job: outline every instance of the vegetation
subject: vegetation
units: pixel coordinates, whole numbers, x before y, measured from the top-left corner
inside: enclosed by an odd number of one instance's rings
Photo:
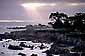
[[[47,24],[51,24],[54,29],[58,28],[62,28],[69,29],[69,27],[71,31],[72,30],[77,31],[75,30],[80,31],[85,31],[85,13],[76,13],[76,14],[72,16],[68,16],[67,14],[63,13],[55,12],[57,13],[51,13],[49,17],[49,19],[52,19],[50,20],[54,22],[50,22]]]
[[[61,38],[59,37],[54,38],[56,37],[54,37],[50,38],[54,41],[53,44],[48,52],[54,54],[58,54],[62,53],[66,54],[64,53],[69,54],[71,53],[69,52],[74,52],[78,53],[79,52],[83,52],[84,54],[85,50],[84,47],[85,49],[84,41],[85,43],[85,37],[84,39],[85,35],[85,13],[76,13],[76,14],[72,16],[68,16],[68,15],[64,13],[54,12],[56,13],[51,13],[49,17],[50,20],[51,18],[51,22],[47,23],[50,24],[51,24],[54,29],[58,29],[58,30],[58,31],[63,32],[63,36]],[[71,46],[74,46],[70,49],[72,50],[69,50],[70,45]],[[64,29],[61,31],[59,29],[60,29]],[[67,47],[66,49],[62,49],[66,47]],[[68,54],[67,56],[69,56]]]

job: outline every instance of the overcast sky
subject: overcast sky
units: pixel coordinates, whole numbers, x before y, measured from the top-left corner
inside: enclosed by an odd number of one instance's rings
[[[69,15],[71,15],[77,12],[85,12],[85,0],[0,0],[0,22],[32,22],[39,23],[37,22],[42,23],[47,23],[49,19],[48,18],[49,14],[52,12],[56,12],[57,11],[67,13]],[[43,6],[38,6],[33,9],[34,5],[35,5],[37,4],[39,5],[42,4],[48,4]],[[22,4],[28,4],[29,7],[23,7]],[[32,6],[29,6],[30,3],[33,4]],[[49,5],[51,4],[56,4],[53,6]]]

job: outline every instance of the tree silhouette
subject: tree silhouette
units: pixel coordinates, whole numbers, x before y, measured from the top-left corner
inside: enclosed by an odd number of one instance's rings
[[[63,13],[55,12],[57,13],[51,13],[49,17],[49,19],[52,19],[50,20],[54,22],[52,22],[48,23],[52,25],[54,29],[59,28],[63,28],[64,26],[64,25],[62,21],[62,20],[66,21],[64,23],[67,23],[65,25],[69,22],[65,20],[69,17],[65,14]]]
[[[49,24],[51,24],[54,29],[58,28],[62,28],[74,30],[75,31],[76,30],[77,31],[81,31],[85,30],[85,13],[76,13],[75,15],[67,17],[69,16],[63,13],[55,12],[56,13],[51,13],[49,17],[49,19],[52,19],[50,20],[54,22],[49,22]]]
[[[77,13],[73,16],[70,16],[69,19],[70,19],[72,23],[71,24],[74,29],[75,31],[75,29],[80,31],[85,30],[85,13]]]

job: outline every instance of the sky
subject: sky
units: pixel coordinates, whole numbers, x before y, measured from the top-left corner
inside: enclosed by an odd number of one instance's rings
[[[49,20],[48,18],[50,13],[53,12],[57,12],[57,11],[65,13],[69,15],[72,15],[76,13],[77,12],[85,12],[85,0],[0,0],[0,22],[31,22],[36,24],[39,23],[43,24],[47,24]]]

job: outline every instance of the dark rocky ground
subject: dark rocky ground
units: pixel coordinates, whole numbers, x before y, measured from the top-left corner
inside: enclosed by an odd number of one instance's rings
[[[60,31],[56,30],[26,30],[22,31],[17,31],[11,32],[8,34],[0,34],[0,40],[2,40],[2,38],[7,39],[19,40],[23,40],[27,41],[30,40],[34,42],[44,42],[49,43],[53,42],[53,44],[50,49],[51,50],[47,50],[45,53],[49,54],[46,56],[51,56],[53,54],[60,54],[60,56],[76,56],[80,55],[80,52],[82,52],[82,54],[81,55],[84,56],[85,50],[85,43],[84,45],[85,41],[85,38],[84,40],[85,34],[85,33],[77,32],[69,32],[65,31],[67,32],[63,31],[59,30]],[[70,53],[73,52],[75,53]]]

